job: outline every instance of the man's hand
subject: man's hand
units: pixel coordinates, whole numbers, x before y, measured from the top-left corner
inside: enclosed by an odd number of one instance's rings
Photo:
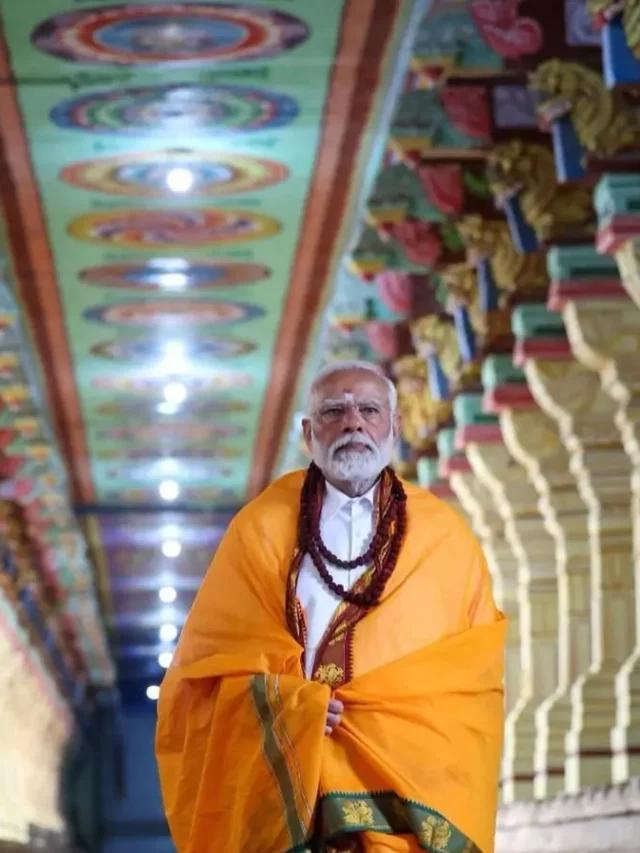
[[[331,735],[336,727],[340,724],[344,707],[340,701],[333,699],[329,701],[325,731],[325,735]]]

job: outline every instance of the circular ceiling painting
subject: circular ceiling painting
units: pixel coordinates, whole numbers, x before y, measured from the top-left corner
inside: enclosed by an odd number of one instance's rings
[[[114,288],[147,291],[172,291],[205,290],[213,288],[255,283],[267,279],[271,274],[270,268],[260,264],[220,260],[197,260],[192,263],[182,259],[159,258],[137,264],[116,264],[92,267],[82,270],[79,274],[80,280],[88,284]]]
[[[119,304],[93,307],[85,311],[83,316],[86,320],[106,324],[179,330],[191,326],[223,325],[247,321],[264,315],[264,309],[256,305],[241,302],[215,301],[198,302],[186,300],[171,299],[159,301],[134,301]]]
[[[172,459],[169,466],[165,460],[138,463],[110,469],[106,473],[107,479],[114,479],[136,481],[152,481],[156,482],[163,477],[175,477],[181,482],[199,482],[215,477],[225,478],[233,475],[233,467],[201,459],[196,462],[182,459]]]
[[[121,338],[99,343],[91,347],[91,352],[94,356],[121,361],[134,362],[138,364],[161,361],[166,355],[166,343],[157,337],[128,339]],[[206,358],[228,358],[246,354],[256,349],[258,345],[251,341],[222,337],[201,337],[195,340],[180,341],[182,347],[181,358],[188,360],[194,360]]]
[[[191,375],[181,382],[188,388],[189,394],[200,394],[238,389],[245,389],[251,387],[254,382],[252,375],[235,371],[212,371],[206,375],[196,376]],[[163,376],[137,376],[129,377],[122,375],[106,376],[93,379],[93,384],[97,387],[105,390],[136,395],[151,395],[161,399],[163,390],[167,383],[167,378]]]
[[[177,504],[188,503],[196,503],[209,505],[213,503],[233,505],[239,498],[238,493],[231,489],[221,488],[209,488],[187,487],[181,489]],[[107,490],[104,494],[104,499],[117,505],[134,503],[157,505],[159,501],[157,488],[136,487],[113,490]]]
[[[79,240],[110,244],[116,247],[141,249],[171,247],[182,248],[195,248],[222,245],[267,237],[276,234],[280,229],[280,225],[276,220],[258,214],[234,210],[206,208],[195,208],[184,210],[126,210],[84,215],[73,220],[68,227],[69,234]]]
[[[159,135],[165,137],[170,134],[216,133],[217,137],[255,131],[271,130],[285,126],[297,117],[299,110],[297,102],[288,96],[242,86],[228,85],[209,85],[189,86],[182,84],[171,84],[98,92],[92,92],[63,101],[52,110],[50,118],[59,127],[99,133],[110,133],[137,137]]]
[[[60,178],[65,182],[88,190],[124,196],[155,198],[175,197],[176,192],[193,197],[211,197],[259,190],[283,181],[288,173],[286,167],[274,161],[241,155],[176,149],[163,152],[134,152],[115,157],[101,158],[71,164],[61,171]]]
[[[56,15],[40,23],[32,33],[32,42],[40,50],[62,59],[85,64],[136,65],[164,63],[190,63],[207,64],[270,58],[297,46],[308,38],[309,29],[301,20],[285,12],[251,5],[225,3],[141,3],[80,10]]]
[[[242,400],[207,400],[188,398],[180,407],[180,417],[199,417],[204,418],[219,417],[225,415],[240,415],[250,410],[251,406],[249,402]],[[142,419],[146,422],[149,418],[156,417],[162,418],[167,417],[157,410],[157,401],[150,401],[127,400],[116,402],[112,401],[99,405],[95,411],[98,416],[107,419],[112,418],[119,422],[124,419]]]
[[[180,441],[185,442],[205,442],[221,438],[228,438],[238,436],[246,433],[246,429],[234,424],[196,423],[150,423],[135,425],[121,425],[99,432],[99,441],[120,441],[128,443],[143,442],[147,443]],[[157,453],[157,449],[151,448]]]
[[[176,458],[191,460],[226,460],[239,458],[244,455],[243,451],[237,448],[211,447],[195,447],[187,445],[178,445],[172,444],[170,450],[171,455]],[[161,456],[161,451],[152,447],[126,447],[99,451],[96,455],[99,460],[111,462],[126,460],[147,461],[158,460]]]

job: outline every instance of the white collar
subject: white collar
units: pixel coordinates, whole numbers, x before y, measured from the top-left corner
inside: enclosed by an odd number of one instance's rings
[[[372,509],[375,504],[375,494],[378,487],[378,481],[363,495],[356,497],[351,497],[342,492],[326,480],[325,485],[325,493],[323,505],[322,516],[324,520],[328,519],[336,514],[348,503],[352,501],[360,503],[368,503]]]

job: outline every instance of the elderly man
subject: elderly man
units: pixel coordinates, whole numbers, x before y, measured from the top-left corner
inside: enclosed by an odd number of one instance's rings
[[[505,622],[492,600],[490,582],[481,550],[461,517],[431,494],[400,480],[389,465],[398,429],[395,388],[375,365],[359,362],[330,365],[315,378],[303,431],[314,462],[307,471],[285,475],[236,515],[225,534],[189,616],[160,695],[157,750],[165,807],[178,853],[288,853],[314,851],[492,853],[503,721],[502,666]]]

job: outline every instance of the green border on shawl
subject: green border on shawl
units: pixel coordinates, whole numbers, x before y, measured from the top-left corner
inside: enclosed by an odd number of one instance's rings
[[[331,793],[322,796],[320,803],[321,822],[324,839],[330,840],[346,834],[357,832],[372,832],[394,835],[411,835],[416,838],[421,848],[432,853],[482,853],[475,843],[437,811],[414,801],[402,799],[393,792],[359,794]]]
[[[287,826],[293,846],[293,850],[304,849],[308,838],[308,830],[297,808],[294,784],[289,772],[289,768],[275,733],[275,725],[276,717],[268,697],[268,675],[260,674],[251,678],[251,688],[252,696],[263,731],[263,749],[264,755],[278,786],[283,804]]]

